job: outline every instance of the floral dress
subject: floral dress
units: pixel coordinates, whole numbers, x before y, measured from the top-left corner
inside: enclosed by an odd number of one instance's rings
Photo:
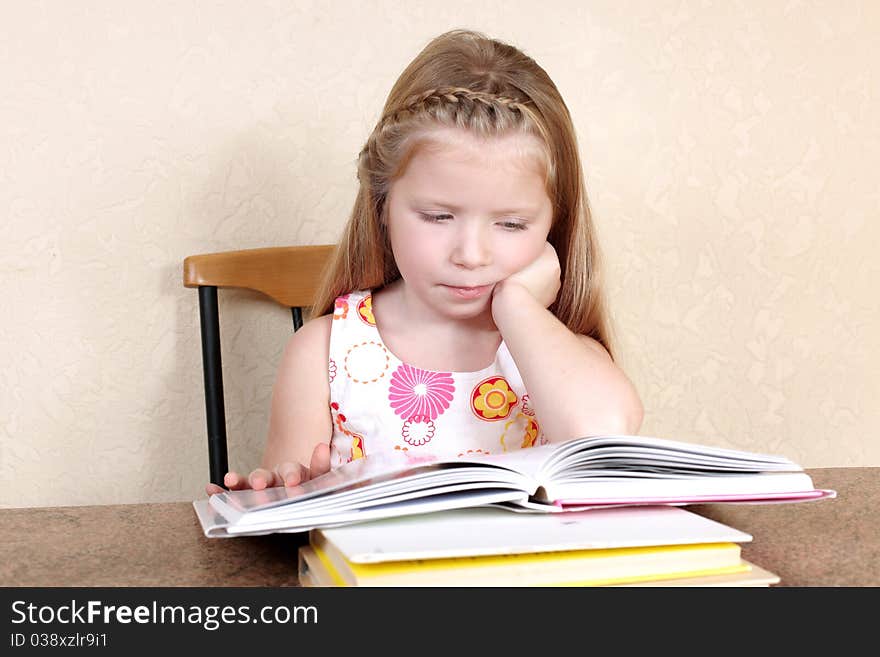
[[[356,291],[336,299],[331,331],[329,357],[330,403],[333,426],[331,445],[331,464],[333,468],[368,455],[404,451],[408,457],[450,457],[503,452],[546,443],[513,359],[503,340],[491,365],[476,372],[445,372],[421,369],[402,362],[383,344],[372,310],[371,291]]]

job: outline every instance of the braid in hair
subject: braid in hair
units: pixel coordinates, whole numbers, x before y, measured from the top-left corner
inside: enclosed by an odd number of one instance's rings
[[[460,87],[439,87],[411,97],[400,109],[385,116],[382,121],[388,120],[395,122],[404,118],[408,115],[417,115],[423,112],[430,113],[445,104],[451,104],[457,106],[457,112],[469,117],[479,105],[484,106],[488,112],[498,112],[501,108],[516,112],[521,112],[522,104],[515,99]]]
[[[393,143],[403,137],[400,127],[409,120],[424,117],[436,120],[443,125],[448,125],[451,119],[456,127],[475,130],[484,136],[498,134],[527,122],[538,125],[534,118],[534,110],[528,106],[532,100],[523,101],[513,98],[465,88],[447,86],[428,90],[410,97],[402,106],[384,115],[377,124],[359,155],[358,178],[363,180],[361,174],[369,164],[383,161],[382,144]]]

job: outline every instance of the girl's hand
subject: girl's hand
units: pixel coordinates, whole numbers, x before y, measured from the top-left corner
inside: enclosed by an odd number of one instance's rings
[[[246,478],[234,471],[227,472],[224,478],[224,485],[230,490],[242,490],[247,489],[262,490],[268,487],[285,486],[292,487],[330,471],[330,456],[329,443],[319,443],[313,451],[309,467],[297,462],[283,462],[278,464],[271,470],[264,468],[256,468]],[[225,492],[223,487],[210,483],[205,486],[205,491],[209,496],[218,493]]]
[[[513,274],[496,285],[493,291],[493,307],[496,299],[505,294],[508,289],[515,287],[523,288],[545,308],[549,307],[555,300],[561,285],[561,268],[557,254],[553,246],[549,242],[545,242],[544,248],[537,258],[521,270]]]

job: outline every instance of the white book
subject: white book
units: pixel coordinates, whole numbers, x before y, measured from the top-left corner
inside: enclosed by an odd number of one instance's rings
[[[676,506],[635,506],[572,512],[563,514],[513,514],[498,508],[470,508],[407,516],[312,530],[309,541],[329,552],[336,552],[352,563],[370,563],[492,555],[726,542],[744,543],[752,540],[752,535]]]
[[[834,491],[815,489],[809,475],[797,464],[783,457],[641,436],[596,436],[487,456],[468,456],[444,459],[415,458],[406,453],[370,456],[347,464],[299,486],[225,492],[209,497],[211,516],[198,503],[194,506],[207,536],[223,536],[309,530],[314,528],[449,509],[499,504],[517,510],[549,513],[617,506],[727,502],[791,502],[835,496]]]

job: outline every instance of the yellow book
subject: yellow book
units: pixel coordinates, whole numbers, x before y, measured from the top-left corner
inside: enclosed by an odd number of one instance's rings
[[[344,586],[601,586],[654,580],[747,572],[750,566],[741,560],[741,547],[735,543],[708,543],[702,544],[657,546],[632,548],[578,550],[571,551],[372,563],[352,563],[326,545],[311,545],[300,548],[299,561],[300,577],[308,584]]]
[[[779,576],[743,559],[739,568],[732,572],[717,573],[710,571],[701,575],[655,580],[646,580],[605,585],[612,587],[768,587],[780,582]],[[329,587],[346,586],[345,582],[326,560],[322,560],[311,546],[302,546],[299,555],[299,584],[303,587]]]
[[[627,587],[768,587],[780,582],[779,576],[752,563],[745,561],[743,562],[749,566],[749,570],[742,572],[718,574],[711,574],[695,577],[676,578],[623,584],[617,585]]]

